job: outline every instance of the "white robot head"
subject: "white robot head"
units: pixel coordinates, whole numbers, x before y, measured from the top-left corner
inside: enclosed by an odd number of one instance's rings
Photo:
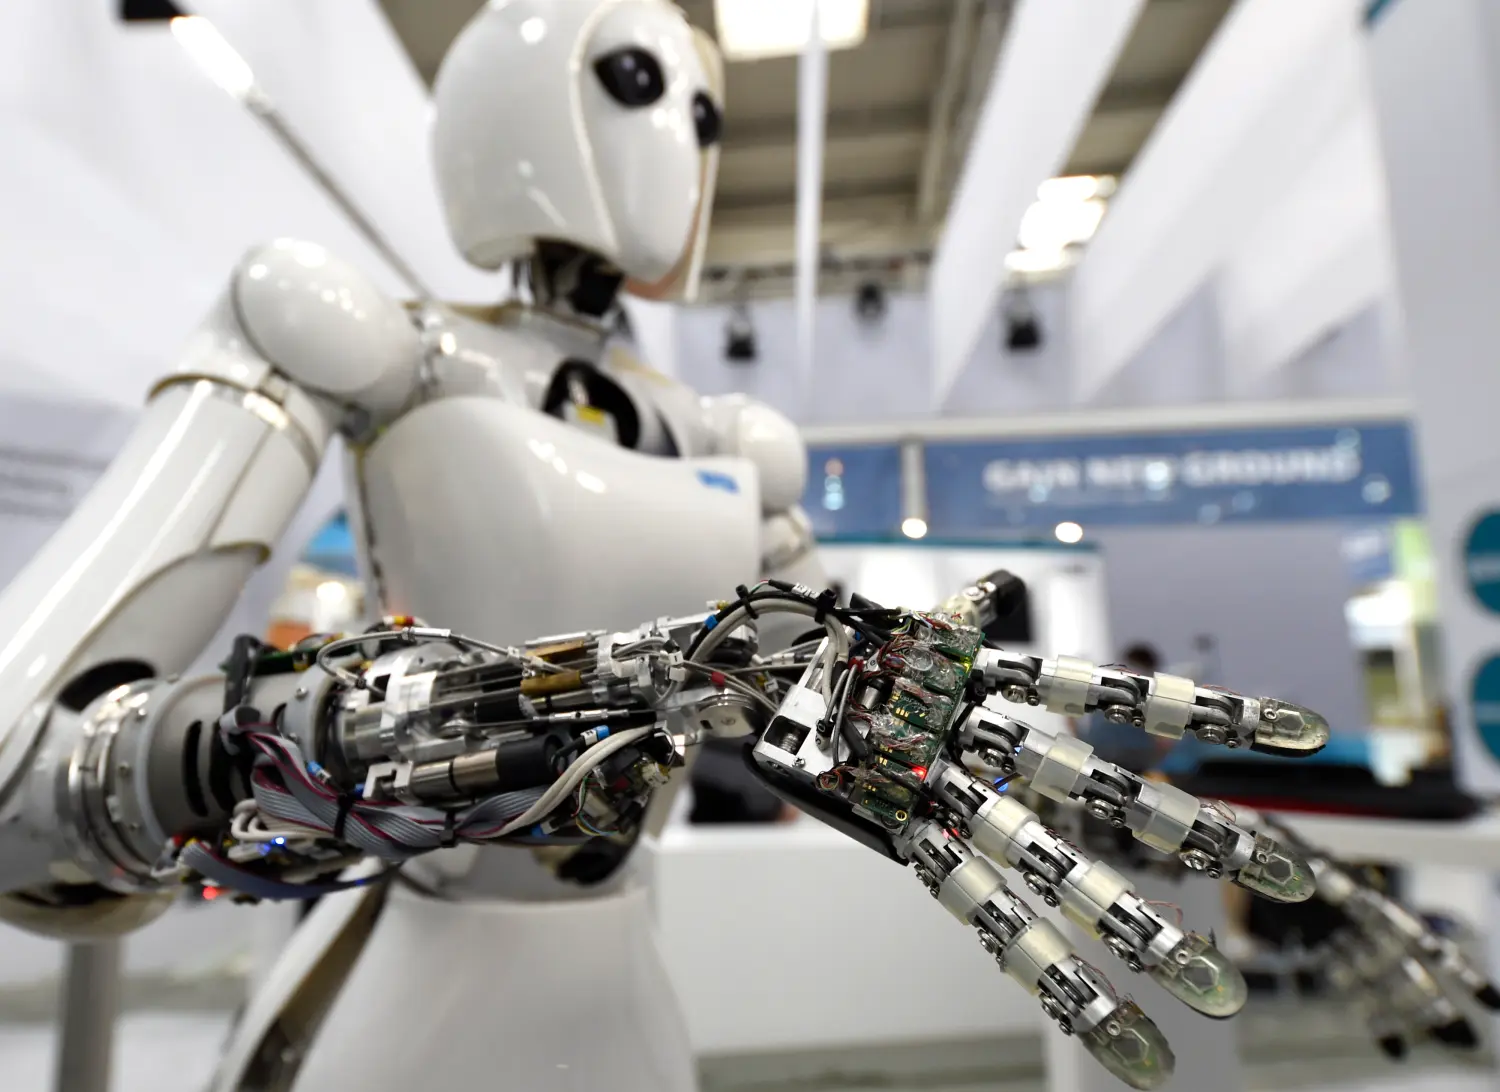
[[[652,298],[690,298],[697,284],[716,173],[722,97],[722,67],[714,44],[688,24],[678,8],[665,0],[490,0],[453,42],[435,81],[434,157],[451,236],[469,261],[485,269],[531,253],[539,240],[567,242],[607,259],[626,276],[625,290]]]

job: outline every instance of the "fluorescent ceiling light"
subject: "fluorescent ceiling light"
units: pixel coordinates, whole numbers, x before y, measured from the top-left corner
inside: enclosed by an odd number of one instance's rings
[[[1112,196],[1118,186],[1114,176],[1106,175],[1100,176],[1083,175],[1052,178],[1040,184],[1037,191],[1037,199],[1044,202],[1079,202]]]
[[[170,25],[172,33],[202,71],[219,86],[237,99],[245,99],[254,88],[254,75],[249,65],[220,33],[211,21],[201,16],[179,16],[172,19]]]
[[[1018,234],[1018,241],[1023,249],[1056,250],[1070,245],[1087,242],[1097,230],[1105,211],[1105,203],[1097,198],[1081,201],[1041,200],[1032,204],[1023,217]]]
[[[822,40],[828,50],[855,47],[865,39],[868,26],[869,0],[715,0],[715,16],[719,46],[727,60],[749,60],[798,54],[807,46],[812,22],[813,3],[817,1]]]
[[[1075,253],[1063,248],[1050,249],[1021,249],[1010,252],[1004,260],[1008,272],[1026,274],[1038,274],[1056,272],[1071,266],[1075,260]]]

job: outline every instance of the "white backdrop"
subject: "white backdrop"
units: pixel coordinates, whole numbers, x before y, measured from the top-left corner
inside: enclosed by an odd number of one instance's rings
[[[258,124],[195,67],[163,23],[125,26],[115,18],[116,0],[8,0],[0,6],[0,130],[7,136],[0,174],[0,388],[35,394],[67,394],[138,406],[153,377],[170,367],[179,346],[221,289],[231,266],[249,246],[285,234],[319,241],[370,271],[386,289],[400,294],[404,287]],[[311,4],[288,0],[224,3],[211,0],[197,7],[222,17],[224,33],[247,55],[295,128],[306,137],[436,291],[466,299],[490,300],[494,278],[469,271],[447,242],[431,183],[425,129],[428,97],[372,0]]]

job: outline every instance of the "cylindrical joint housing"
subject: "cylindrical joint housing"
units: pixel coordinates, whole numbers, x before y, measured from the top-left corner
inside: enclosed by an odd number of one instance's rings
[[[1191,722],[1195,710],[1196,684],[1188,678],[1159,673],[1152,677],[1143,710],[1144,730],[1151,734],[1172,739],[1180,739]]]
[[[1083,777],[1085,765],[1094,752],[1091,746],[1072,736],[1050,736],[1034,728],[1026,736],[1019,759],[1023,772],[1029,772],[1030,783],[1036,791],[1049,798],[1062,801],[1068,800]]]
[[[1106,864],[1092,861],[1086,868],[1074,870],[1059,887],[1062,913],[1070,920],[1097,936],[1099,922],[1121,896],[1132,890],[1131,884],[1126,878]]]
[[[987,860],[977,857],[969,857],[949,873],[939,889],[938,898],[941,904],[964,923],[971,923],[977,911],[998,892],[1006,889],[1006,884],[997,869]]]
[[[1136,799],[1127,807],[1127,824],[1138,840],[1162,852],[1173,853],[1180,849],[1198,818],[1200,807],[1198,799],[1168,784],[1152,782],[1143,782]]]
[[[1038,918],[1029,923],[1004,951],[1005,971],[1032,994],[1038,993],[1038,981],[1048,968],[1069,959],[1073,955],[1071,946],[1064,936],[1046,920]]]
[[[1084,716],[1088,711],[1087,702],[1096,667],[1090,662],[1070,656],[1058,656],[1055,661],[1045,662],[1039,679],[1038,688],[1043,705],[1048,711],[1069,716]]]
[[[417,765],[413,768],[408,789],[418,800],[429,801],[457,800],[551,784],[556,779],[555,758],[567,740],[563,734],[555,732],[502,742],[493,748]]]
[[[1000,796],[990,800],[976,814],[970,824],[974,846],[987,856],[1013,868],[1017,864],[1015,839],[1028,824],[1039,821],[1036,814],[1012,797]]]

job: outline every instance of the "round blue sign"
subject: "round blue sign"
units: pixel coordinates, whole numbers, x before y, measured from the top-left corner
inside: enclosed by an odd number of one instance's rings
[[[1500,512],[1490,512],[1477,520],[1471,528],[1464,547],[1464,570],[1469,587],[1478,601],[1493,612],[1500,613]]]
[[[1500,759],[1500,656],[1492,656],[1479,667],[1472,680],[1471,691],[1472,710],[1476,731],[1492,755]]]

